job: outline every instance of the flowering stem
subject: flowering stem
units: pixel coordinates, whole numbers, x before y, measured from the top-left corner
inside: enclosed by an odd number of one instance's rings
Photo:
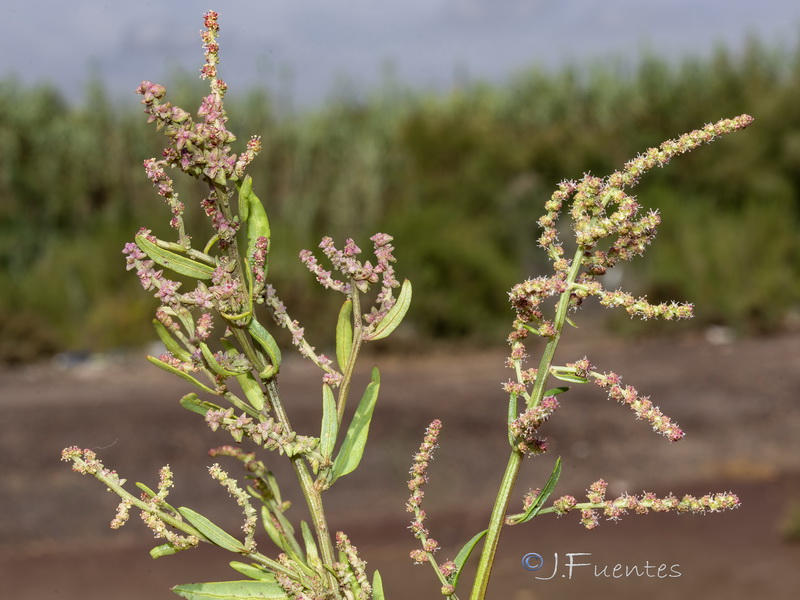
[[[501,533],[505,520],[511,495],[525,454],[513,448],[506,468],[490,518],[487,534],[482,551],[470,600],[483,600],[486,594],[495,556]],[[536,407],[544,397],[545,386],[566,319],[571,291],[579,273],[584,252],[580,247],[574,257],[567,277],[565,290],[561,295],[556,310],[554,325],[555,332],[549,339],[540,361],[538,373],[529,403],[530,408]]]
[[[360,349],[363,342],[363,321],[361,313],[360,296],[358,289],[351,282],[352,288],[352,292],[350,296],[353,304],[353,342],[351,351],[344,370],[337,403],[337,419],[339,426],[341,426],[352,379],[353,372]]]
[[[138,498],[127,491],[123,486],[123,482],[117,476],[107,475],[103,468],[93,471],[87,469],[86,472],[91,474],[102,483],[106,485],[108,489],[143,512],[152,514],[161,522],[188,535],[201,540],[205,540],[204,536],[194,527],[171,512],[160,510],[153,505]],[[256,551],[251,551],[242,554],[261,563],[271,570],[284,573],[288,576],[297,576],[293,572],[274,560]],[[85,469],[87,465],[86,461],[77,457],[70,457],[75,466],[74,470]]]
[[[333,565],[335,561],[333,544],[330,535],[321,498],[321,492],[314,486],[314,482],[301,455],[290,456],[291,462],[299,481],[313,522],[324,565]],[[266,386],[269,399],[277,420],[288,431],[292,431],[287,415],[281,403],[275,378],[267,382]],[[336,581],[332,573],[326,572],[326,575],[330,589],[337,589]]]

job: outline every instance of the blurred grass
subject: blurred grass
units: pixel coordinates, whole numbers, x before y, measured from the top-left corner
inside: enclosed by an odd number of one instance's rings
[[[537,219],[556,182],[588,171],[604,176],[647,147],[717,119],[747,112],[757,117],[753,127],[647,175],[638,190],[643,205],[660,208],[664,222],[649,255],[626,267],[623,284],[656,300],[676,298],[698,304],[695,326],[725,325],[740,333],[776,331],[800,302],[800,199],[800,48],[775,50],[753,40],[739,55],[720,49],[710,58],[673,65],[648,55],[634,68],[617,63],[570,67],[554,74],[532,69],[497,88],[475,82],[446,95],[416,94],[388,87],[363,100],[337,98],[310,114],[281,109],[267,90],[228,96],[231,127],[243,143],[251,133],[263,136],[265,150],[252,166],[257,191],[267,204],[274,233],[271,276],[294,316],[315,332],[328,323],[339,299],[321,295],[295,258],[302,247],[314,248],[320,236],[353,237],[366,251],[370,234],[383,230],[395,236],[400,275],[415,281],[415,297],[407,330],[419,337],[502,341],[509,316],[505,293],[514,282],[547,269],[535,245]],[[160,154],[163,141],[140,113],[113,107],[98,81],[89,87],[85,101],[70,106],[50,87],[27,88],[14,79],[0,82],[0,351],[0,362],[26,361],[64,349],[101,350],[150,340],[149,318],[155,305],[125,268],[120,249],[141,225],[166,234],[167,212],[141,170],[142,159]],[[193,112],[204,92],[202,82],[176,75],[167,98]],[[203,196],[202,189],[175,178],[190,213]],[[187,219],[198,243],[207,229],[198,209]],[[622,318],[619,327],[628,330],[637,326]]]

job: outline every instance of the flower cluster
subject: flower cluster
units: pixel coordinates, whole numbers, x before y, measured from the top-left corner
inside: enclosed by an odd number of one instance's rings
[[[416,538],[422,542],[422,549],[412,551],[410,555],[416,564],[427,562],[429,558],[438,548],[438,542],[429,536],[429,532],[423,524],[427,517],[425,512],[421,507],[424,496],[423,486],[427,481],[427,470],[437,444],[439,434],[442,426],[441,422],[437,418],[427,427],[423,441],[417,454],[415,454],[410,472],[411,478],[408,483],[411,494],[406,506],[406,511],[414,514],[414,519],[411,523],[410,528]]]
[[[366,293],[370,285],[381,281],[381,289],[370,313],[364,316],[366,322],[370,324],[377,322],[394,306],[395,299],[391,291],[400,285],[396,278],[392,264],[396,260],[393,255],[392,236],[379,232],[370,238],[374,246],[374,253],[377,261],[374,267],[370,261],[361,262],[356,258],[362,251],[351,238],[346,240],[344,249],[338,251],[331,237],[324,237],[319,246],[334,268],[344,276],[346,281],[334,279],[331,271],[325,270],[309,250],[301,250],[300,259],[315,276],[323,287],[339,291],[347,295],[351,294],[351,285],[356,287],[361,293]]]
[[[631,316],[647,318],[687,318],[691,316],[691,305],[675,303],[652,305],[644,298],[635,298],[623,291],[606,291],[596,279],[621,260],[628,260],[642,253],[654,237],[660,218],[654,210],[639,216],[640,206],[634,197],[625,193],[624,188],[634,187],[643,173],[657,166],[664,166],[675,156],[689,151],[722,135],[742,129],[752,122],[752,117],[744,115],[731,119],[726,119],[668,141],[630,161],[620,170],[603,179],[587,174],[579,181],[563,181],[546,204],[546,214],[537,221],[542,228],[539,245],[546,250],[553,263],[554,275],[529,280],[514,286],[509,296],[516,315],[509,339],[512,360],[524,358],[523,340],[531,333],[551,339],[559,328],[555,322],[544,318],[540,305],[547,297],[568,294],[568,306],[575,309],[587,296],[599,296],[602,305],[610,307],[623,306]],[[572,260],[566,258],[564,248],[558,237],[557,222],[563,207],[568,201],[577,251]],[[610,240],[610,245],[604,250],[599,248],[601,240]]]
[[[689,513],[702,514],[708,512],[716,512],[737,508],[740,504],[739,497],[729,492],[705,495],[699,498],[687,494],[679,499],[671,494],[661,499],[654,493],[646,492],[639,496],[623,494],[612,500],[605,500],[607,484],[603,479],[593,483],[587,491],[588,503],[577,503],[574,497],[567,495],[555,500],[550,511],[562,515],[576,509],[581,511],[581,523],[588,529],[593,529],[598,526],[601,513],[609,520],[617,520],[630,511],[636,514],[647,514],[651,512],[666,512],[673,511],[680,514]]]
[[[173,483],[171,470],[168,465],[161,468],[159,476],[158,492],[154,492],[143,486],[144,491],[138,499],[124,489],[125,479],[120,479],[115,471],[106,468],[92,450],[72,446],[63,450],[61,459],[66,462],[73,461],[72,470],[82,474],[90,474],[106,485],[108,489],[121,497],[115,516],[109,525],[113,529],[118,529],[128,521],[130,508],[134,505],[141,510],[140,514],[143,521],[151,530],[156,538],[165,539],[173,550],[181,550],[199,545],[199,538],[193,534],[182,536],[171,529],[182,524],[183,519],[166,502],[166,498]]]
[[[227,472],[222,469],[219,464],[215,463],[208,469],[211,477],[216,480],[227,489],[230,496],[234,497],[237,503],[242,509],[245,516],[245,521],[242,528],[245,533],[245,547],[248,552],[254,552],[256,548],[254,537],[257,521],[257,512],[253,507],[249,500],[249,496],[239,485],[237,481],[229,476]]]
[[[189,248],[190,238],[185,234],[182,216],[185,207],[174,190],[172,181],[166,173],[166,167],[177,168],[193,177],[207,181],[213,190],[202,204],[219,238],[221,246],[231,243],[239,224],[232,218],[228,205],[228,193],[224,190],[228,180],[242,178],[245,170],[261,149],[260,137],[255,136],[249,140],[245,150],[238,157],[229,146],[237,137],[226,128],[227,115],[222,102],[228,85],[216,77],[219,47],[216,40],[219,32],[216,13],[210,10],[205,16],[205,30],[201,32],[205,50],[206,63],[201,70],[201,78],[211,79],[211,93],[203,99],[197,113],[197,123],[186,110],[164,101],[167,92],[164,87],[148,81],[142,82],[135,92],[141,95],[149,121],[171,139],[160,160],[149,159],[144,162],[147,175],[167,202],[173,214],[171,225],[179,231],[179,245]]]
[[[241,442],[244,437],[250,438],[257,444],[269,450],[276,450],[289,456],[304,455],[313,463],[318,464],[323,460],[317,449],[319,440],[316,438],[300,435],[293,431],[287,431],[281,423],[277,423],[273,418],[262,418],[256,424],[251,417],[243,413],[235,417],[233,407],[208,410],[204,419],[213,432],[220,428],[229,431],[236,442]]]
[[[353,583],[358,590],[358,592],[355,597],[360,600],[369,600],[372,596],[372,587],[369,582],[365,568],[367,563],[359,557],[357,549],[350,541],[347,535],[340,531],[336,533],[336,546],[344,556],[347,562],[338,562],[334,563],[333,567],[342,592],[346,593],[352,593]]]
[[[614,372],[604,373],[596,372],[587,357],[573,363],[567,363],[567,369],[571,370],[577,376],[587,379],[593,379],[598,386],[608,391],[609,398],[630,406],[638,418],[647,421],[652,427],[654,431],[663,435],[671,442],[680,441],[685,435],[681,428],[662,413],[660,409],[651,402],[648,397],[641,397],[636,389],[630,386],[621,387],[621,377]]]
[[[546,441],[536,436],[537,430],[553,413],[559,406],[556,396],[545,396],[538,405],[525,411],[518,417],[509,423],[509,431],[516,441],[516,447],[520,452],[528,454],[538,454],[546,452],[547,448]]]

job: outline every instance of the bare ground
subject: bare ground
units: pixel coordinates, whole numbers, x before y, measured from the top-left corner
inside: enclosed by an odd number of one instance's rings
[[[688,432],[686,440],[671,445],[594,387],[579,386],[562,397],[562,408],[542,430],[550,442],[550,452],[525,464],[513,502],[545,481],[557,456],[564,460],[564,471],[556,493],[581,497],[587,485],[601,477],[609,481],[609,493],[653,491],[660,495],[735,491],[743,503],[735,512],[703,516],[669,515],[628,516],[618,523],[604,522],[594,531],[583,530],[576,515],[541,517],[503,534],[489,598],[524,600],[583,597],[610,598],[794,599],[800,586],[800,546],[780,534],[793,506],[800,504],[800,334],[787,335],[714,346],[701,338],[653,339],[627,343],[595,335],[579,349],[565,341],[558,357],[563,363],[587,355],[600,370],[613,370],[648,396]],[[239,526],[238,508],[207,475],[207,449],[231,441],[206,429],[200,418],[181,409],[176,400],[191,389],[138,359],[93,361],[68,371],[47,366],[0,371],[0,444],[3,468],[0,483],[0,597],[20,600],[169,599],[171,584],[237,578],[226,562],[235,558],[216,548],[202,548],[153,561],[146,552],[156,542],[136,519],[119,532],[107,529],[117,502],[95,480],[72,473],[58,458],[61,448],[72,445],[96,449],[104,462],[129,480],[155,485],[160,465],[171,464],[177,484],[170,501],[219,518],[233,533]],[[431,531],[442,545],[441,558],[452,557],[463,542],[484,527],[508,453],[504,437],[505,401],[499,382],[508,378],[501,351],[451,352],[400,357],[372,357],[382,368],[382,389],[370,439],[370,449],[359,471],[342,479],[328,494],[330,527],[346,531],[372,567],[382,571],[388,598],[437,598],[439,587],[429,568],[412,565],[407,554],[414,546],[404,509],[408,466],[426,425],[436,417],[445,425],[425,498]],[[296,428],[311,434],[318,425],[319,379],[301,363],[289,362],[282,373],[281,389]],[[520,559],[532,551],[542,555],[546,565],[534,572],[523,570]],[[304,515],[299,491],[287,484],[283,495],[295,501],[296,515]],[[282,480],[291,475],[277,455],[268,462]],[[589,553],[572,559],[591,566],[566,569],[569,553]],[[560,566],[552,580],[535,579],[553,574],[555,554]],[[265,538],[260,549],[272,555]],[[235,475],[236,464],[223,464]]]

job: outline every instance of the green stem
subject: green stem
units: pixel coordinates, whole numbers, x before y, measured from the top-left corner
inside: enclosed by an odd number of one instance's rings
[[[314,483],[302,456],[294,456],[290,459],[301,487],[315,529],[323,564],[331,568],[335,561],[334,549],[327,523],[321,497],[321,492],[315,488]],[[276,380],[272,379],[266,383],[267,393],[278,422],[289,431],[293,431],[279,397]],[[328,581],[329,590],[339,590],[334,576],[326,571],[325,575]]]
[[[524,455],[513,448],[506,468],[490,518],[487,535],[483,547],[470,600],[484,600],[487,591],[497,547],[505,520],[512,490],[517,479]],[[571,288],[579,273],[584,250],[578,249],[574,257],[566,281],[567,289],[562,293],[557,306],[554,322],[555,334],[549,339],[542,356],[533,390],[528,404],[529,408],[537,406],[544,396],[545,387],[568,311]]]
[[[351,279],[351,284],[353,287],[351,297],[353,304],[353,345],[346,365],[344,371],[337,402],[337,420],[340,427],[343,420],[346,404],[350,389],[356,361],[363,341],[363,324],[360,305],[360,296]]]

